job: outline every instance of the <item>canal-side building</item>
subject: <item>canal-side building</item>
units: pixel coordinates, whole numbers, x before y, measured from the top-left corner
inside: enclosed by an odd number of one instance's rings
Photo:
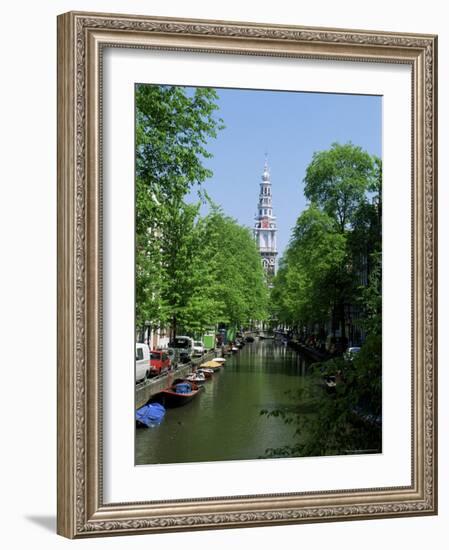
[[[267,159],[265,159],[264,169],[261,181],[254,228],[254,238],[258,247],[261,257],[262,264],[267,275],[268,280],[274,276],[276,272],[277,246],[276,241],[277,231],[276,218],[273,214],[272,199],[272,187],[269,169]]]

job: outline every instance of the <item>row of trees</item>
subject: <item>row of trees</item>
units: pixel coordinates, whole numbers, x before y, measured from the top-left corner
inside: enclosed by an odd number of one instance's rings
[[[294,406],[261,411],[268,416],[281,416],[287,423],[296,426],[294,441],[282,447],[268,449],[265,456],[310,456],[381,451],[382,377],[381,298],[381,224],[382,212],[381,193],[382,181],[380,160],[351,144],[342,145],[334,144],[330,150],[316,153],[306,172],[304,193],[310,205],[300,214],[287,250],[282,259],[272,293],[272,305],[277,318],[302,334],[328,334],[329,330],[345,339],[354,326],[363,336],[364,341],[360,352],[350,360],[339,357],[317,363],[311,368],[312,383],[298,395],[294,396]],[[323,379],[334,376],[338,383],[331,394],[323,392]]]
[[[381,163],[379,159],[371,156],[360,148],[351,144],[334,144],[330,150],[315,153],[306,173],[304,193],[310,204],[299,216],[288,247],[281,261],[272,292],[272,304],[275,317],[281,322],[302,331],[316,331],[317,327],[330,327],[333,333],[345,338],[349,327],[354,324],[366,332],[367,324],[380,321],[381,291]],[[369,326],[370,333],[377,327]]]
[[[200,333],[217,323],[244,324],[253,319],[263,319],[266,315],[268,297],[259,255],[250,232],[213,205],[200,185],[213,174],[203,164],[210,155],[205,146],[208,140],[215,137],[224,124],[217,116],[216,91],[208,88],[197,88],[193,91],[182,87],[137,85],[136,92],[136,321],[138,329],[148,325],[154,327],[169,326],[173,337],[179,332]],[[198,200],[196,204],[187,202],[186,197],[193,188],[197,188]],[[204,202],[209,204],[210,213],[204,217],[199,213]]]

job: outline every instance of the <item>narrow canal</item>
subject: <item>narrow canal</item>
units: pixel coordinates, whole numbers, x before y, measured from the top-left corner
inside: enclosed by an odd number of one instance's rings
[[[169,409],[161,425],[150,429],[136,429],[136,465],[148,464],[251,459],[261,458],[268,447],[279,447],[291,443],[295,427],[291,425],[285,425],[281,418],[261,416],[260,411],[292,403],[292,398],[287,392],[299,390],[309,383],[309,377],[304,376],[308,361],[295,351],[271,340],[257,340],[253,343],[249,343],[235,355],[228,358],[225,366],[204,384],[204,389],[194,400],[182,407]]]

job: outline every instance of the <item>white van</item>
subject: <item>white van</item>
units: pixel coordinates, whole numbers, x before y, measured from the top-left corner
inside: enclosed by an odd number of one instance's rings
[[[136,343],[135,364],[135,373],[136,383],[150,377],[150,354],[149,345],[141,343]]]

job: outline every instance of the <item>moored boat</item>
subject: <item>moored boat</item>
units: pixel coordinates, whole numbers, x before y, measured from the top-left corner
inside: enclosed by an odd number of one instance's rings
[[[186,378],[187,381],[196,383],[197,384],[201,384],[205,383],[206,379],[206,377],[204,373],[200,371],[196,371],[189,374]]]
[[[212,370],[215,371],[219,370],[222,365],[222,363],[214,361],[215,360],[210,360],[200,365],[200,368],[207,368]]]
[[[152,428],[158,426],[162,422],[165,415],[165,407],[158,403],[148,403],[136,411],[136,423],[137,427],[145,427]]]
[[[200,372],[204,374],[206,379],[211,379],[215,371],[209,368],[200,368],[196,370],[198,371],[196,372]]]
[[[170,387],[163,390],[155,396],[154,400],[161,403],[166,407],[176,407],[184,405],[191,401],[204,388],[198,384],[182,379],[177,379]]]

